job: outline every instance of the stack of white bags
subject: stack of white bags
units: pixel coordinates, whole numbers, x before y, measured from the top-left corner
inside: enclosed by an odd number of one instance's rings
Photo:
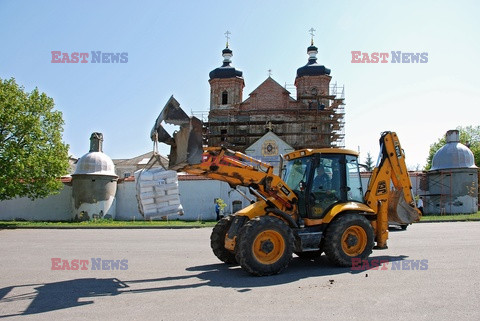
[[[170,215],[183,215],[183,208],[180,202],[177,173],[175,171],[165,170],[162,168],[154,168],[154,169],[135,171],[136,188],[136,192],[139,210],[142,215],[147,219],[158,218],[165,219]]]

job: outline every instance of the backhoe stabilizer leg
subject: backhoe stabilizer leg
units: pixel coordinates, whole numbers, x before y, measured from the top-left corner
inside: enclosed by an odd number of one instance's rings
[[[376,242],[374,249],[388,249],[387,243],[388,235],[388,216],[387,207],[385,202],[379,202],[377,217],[377,219],[374,225],[375,230]]]

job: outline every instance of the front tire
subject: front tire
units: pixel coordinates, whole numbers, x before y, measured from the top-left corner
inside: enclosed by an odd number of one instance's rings
[[[228,231],[232,222],[233,218],[232,216],[226,216],[219,220],[213,229],[210,237],[211,243],[211,247],[213,252],[218,259],[228,264],[238,264],[235,258],[235,254],[231,251],[225,248],[225,238]]]
[[[236,255],[237,261],[245,270],[254,275],[259,276],[264,276],[277,274],[286,268],[291,260],[294,246],[294,237],[291,228],[278,218],[269,216],[260,216],[249,220],[240,231],[238,238],[237,236]]]
[[[332,222],[328,227],[326,231],[325,242],[325,252],[330,261],[339,266],[346,267],[351,267],[353,258],[367,259],[372,252],[374,244],[374,234],[372,226],[364,216],[357,214],[344,214]]]

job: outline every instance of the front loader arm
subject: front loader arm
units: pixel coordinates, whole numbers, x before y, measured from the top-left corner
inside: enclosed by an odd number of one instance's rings
[[[377,214],[377,219],[372,224],[375,230],[378,248],[387,248],[386,241],[388,238],[388,222],[390,221],[402,224],[409,224],[420,219],[421,213],[416,207],[412,192],[412,188],[406,165],[404,152],[401,146],[397,135],[393,132],[385,132],[381,134],[380,143],[380,161],[373,171],[367,189],[365,196],[365,201]]]
[[[182,109],[176,99],[172,95],[156,120],[151,132],[151,137],[155,144],[159,142],[165,143],[171,146],[169,157],[169,169],[198,175],[226,182],[233,188],[240,186],[249,187],[254,194],[265,202],[267,207],[276,209],[291,216],[296,220],[296,195],[281,178],[273,173],[273,169],[271,165],[252,158],[242,153],[232,151],[222,147],[215,147],[203,148],[202,138],[202,122],[194,116],[188,116]],[[180,130],[174,132],[172,136],[163,127],[163,122],[180,126]]]
[[[294,205],[297,200],[295,194],[281,178],[273,173],[274,168],[269,164],[262,162],[242,153],[229,150],[225,148],[210,147],[204,149],[202,162],[198,164],[190,164],[178,169],[180,171],[202,176],[226,182],[233,188],[239,186],[243,186],[251,188],[258,193],[261,198],[282,211],[289,213],[293,213]]]

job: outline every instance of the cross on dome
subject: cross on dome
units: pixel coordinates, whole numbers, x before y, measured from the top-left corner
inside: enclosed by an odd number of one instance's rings
[[[312,26],[312,28],[308,30],[311,36],[311,45],[313,46],[314,43],[313,38],[315,36],[314,32],[316,31]]]
[[[227,30],[224,34],[227,40],[226,43],[226,48],[228,48],[230,36],[231,34],[232,33]]]

